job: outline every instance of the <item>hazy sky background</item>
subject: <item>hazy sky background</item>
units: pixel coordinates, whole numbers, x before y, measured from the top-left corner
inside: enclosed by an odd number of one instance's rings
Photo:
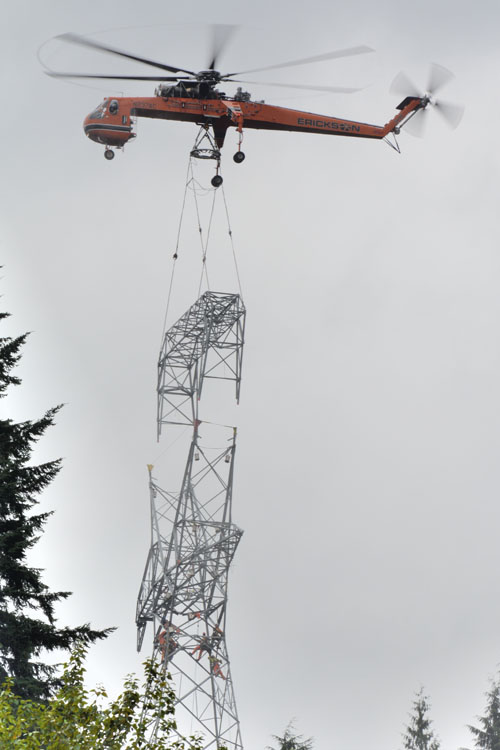
[[[137,139],[111,162],[83,135],[82,120],[106,94],[151,95],[154,84],[71,85],[44,76],[35,55],[40,44],[70,30],[172,64],[201,70],[208,61],[208,22],[242,24],[220,63],[222,71],[245,69],[362,43],[376,48],[376,55],[252,75],[253,79],[370,87],[349,97],[249,86],[255,99],[380,124],[392,118],[399,100],[388,92],[392,80],[402,68],[425,87],[429,61],[441,63],[457,75],[442,96],[467,106],[462,125],[451,134],[433,112],[423,141],[401,134],[402,156],[378,142],[285,133],[246,132],[244,164],[233,164],[236,133],[229,130],[222,171],[248,314],[234,492],[234,519],[245,531],[232,571],[227,638],[245,748],[263,748],[295,716],[298,731],[315,737],[317,750],[397,750],[414,693],[422,684],[432,699],[432,715],[444,750],[471,744],[466,727],[484,707],[484,692],[500,661],[499,531],[500,289],[497,137],[500,10],[497,2],[253,2],[120,3],[28,2],[5,3],[0,45],[3,104],[1,151],[3,308],[13,314],[2,335],[32,330],[20,370],[24,383],[2,404],[3,414],[16,419],[35,418],[57,402],[67,404],[37,452],[37,461],[64,456],[64,470],[43,499],[42,508],[56,510],[33,557],[51,587],[75,592],[59,610],[61,624],[118,625],[118,631],[89,654],[89,680],[115,688],[149,653],[151,635],[141,655],[135,653],[134,607],[150,540],[146,463],[153,461],[168,488],[168,450],[155,442],[156,366],[189,152],[198,129],[188,124],[139,121]],[[194,216],[187,212],[171,312],[178,316],[196,300],[200,268]],[[62,69],[143,73],[149,70],[54,42],[43,50],[50,65]],[[213,290],[237,291],[222,211],[208,256]],[[208,185],[211,165],[199,164],[198,177]],[[213,409],[209,392],[201,408]]]

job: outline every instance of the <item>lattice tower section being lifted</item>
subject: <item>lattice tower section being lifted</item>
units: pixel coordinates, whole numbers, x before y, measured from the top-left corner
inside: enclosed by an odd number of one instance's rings
[[[173,492],[161,488],[153,475],[153,466],[148,467],[151,515],[151,545],[137,602],[138,651],[142,645],[147,623],[153,623],[153,656],[174,678],[176,693],[176,713],[179,737],[199,732],[204,738],[203,748],[238,750],[243,748],[226,643],[226,616],[228,596],[228,571],[243,531],[232,522],[232,492],[234,460],[236,447],[236,428],[203,422],[199,413],[199,405],[205,379],[215,379],[233,382],[239,400],[245,321],[245,309],[240,295],[208,291],[166,332],[158,364],[158,437],[166,426],[179,428],[181,436],[189,427],[190,439],[180,489]],[[150,726],[150,737],[156,737],[157,726]]]

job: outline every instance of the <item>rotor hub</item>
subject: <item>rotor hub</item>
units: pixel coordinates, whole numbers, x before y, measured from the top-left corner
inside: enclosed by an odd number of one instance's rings
[[[215,83],[221,81],[221,74],[217,71],[210,69],[208,70],[201,70],[197,75],[198,80],[207,81]]]

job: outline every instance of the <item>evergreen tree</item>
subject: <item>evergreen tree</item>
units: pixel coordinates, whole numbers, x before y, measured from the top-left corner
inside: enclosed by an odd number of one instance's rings
[[[37,496],[50,484],[61,468],[61,459],[34,466],[30,464],[31,454],[35,443],[53,423],[59,407],[54,407],[38,420],[15,423],[9,419],[0,419],[0,683],[8,676],[13,679],[13,690],[19,696],[35,700],[46,700],[58,684],[56,667],[39,660],[44,651],[68,650],[79,640],[87,644],[107,636],[110,630],[96,631],[85,625],[74,628],[56,626],[54,606],[57,602],[68,597],[71,592],[51,592],[42,580],[41,571],[28,565],[27,554],[39,538],[50,513],[32,513],[33,507],[38,503]],[[24,334],[16,338],[0,338],[0,397],[5,397],[7,386],[20,384],[20,379],[11,373],[21,356],[21,350],[28,334]],[[0,312],[0,323],[9,315]]]
[[[473,735],[475,743],[475,748],[483,750],[500,750],[500,676],[492,682],[491,689],[486,693],[487,701],[486,711],[484,716],[478,718],[480,727],[475,727],[470,725],[468,727]]]
[[[296,735],[293,728],[293,724],[291,721],[286,728],[282,737],[273,734],[273,738],[277,744],[276,749],[272,748],[268,748],[268,750],[312,750],[313,746],[313,738],[304,739],[302,735]]]
[[[424,695],[423,688],[417,693],[412,706],[412,712],[410,715],[410,722],[403,736],[405,750],[439,750],[440,745],[431,728],[432,721],[428,717],[430,706],[428,697]]]

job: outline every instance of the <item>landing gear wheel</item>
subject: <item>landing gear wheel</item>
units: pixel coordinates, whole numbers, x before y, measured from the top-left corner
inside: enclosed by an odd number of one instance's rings
[[[106,149],[104,153],[104,155],[105,159],[110,160],[112,160],[115,156],[115,155],[114,151],[110,149]]]
[[[245,157],[245,153],[241,151],[239,151],[234,154],[233,159],[236,163],[240,163],[244,161]]]
[[[216,175],[212,178],[211,182],[212,186],[216,188],[218,188],[223,183],[223,179],[222,176],[218,175]]]

